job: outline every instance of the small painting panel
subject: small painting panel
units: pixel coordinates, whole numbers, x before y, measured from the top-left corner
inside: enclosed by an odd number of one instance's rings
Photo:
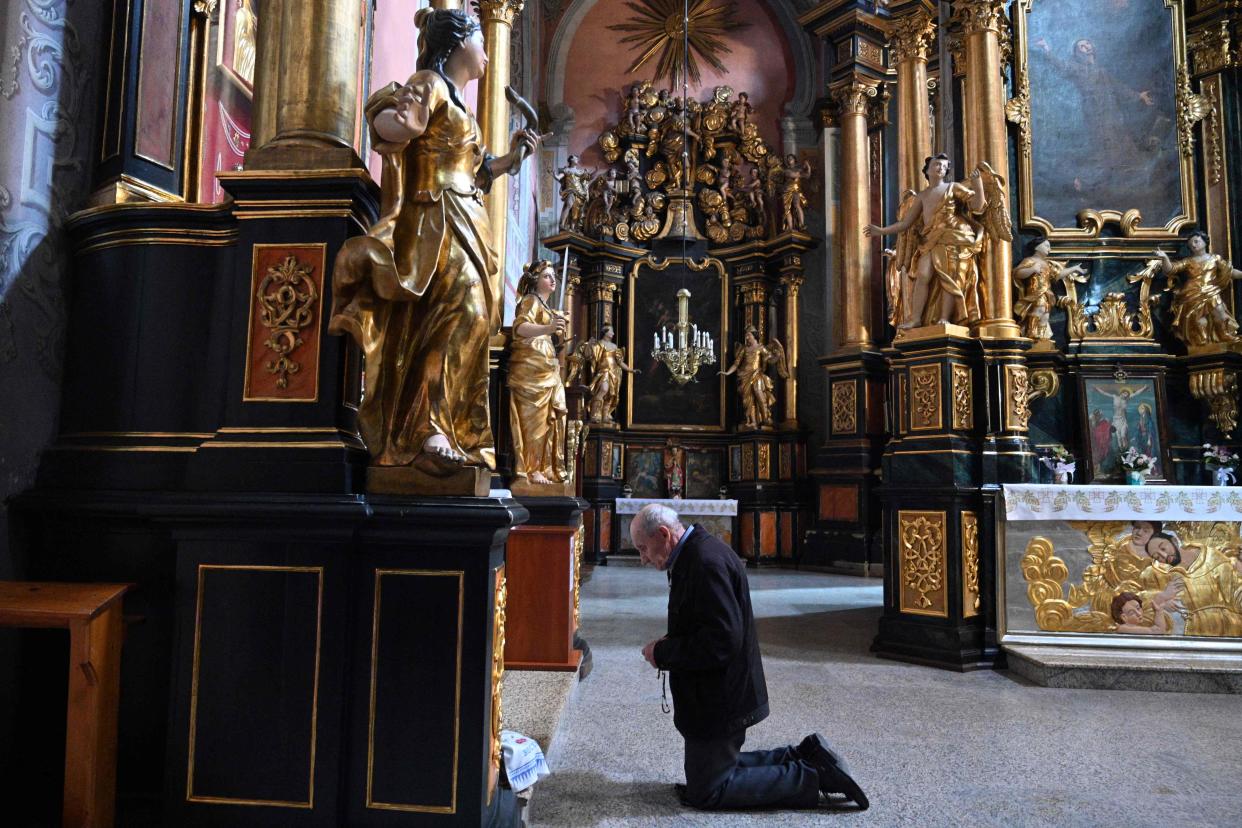
[[[326,244],[288,245],[260,245],[253,248],[249,324],[243,399],[249,402],[315,402],[318,398],[318,385],[322,306],[326,252]]]
[[[663,452],[659,449],[630,449],[627,482],[631,489],[633,498],[661,498],[665,496],[663,482]]]
[[[175,169],[178,117],[178,90],[181,77],[181,46],[183,38],[182,15],[185,4],[179,0],[147,0],[143,5],[138,74],[135,123],[136,134],[136,155],[170,170]]]
[[[1156,376],[1121,375],[1085,376],[1081,379],[1086,433],[1083,445],[1087,447],[1088,473],[1084,483],[1124,483],[1126,475],[1121,460],[1131,451],[1154,458],[1155,464],[1147,479],[1153,483],[1168,479],[1168,456],[1163,426],[1163,385]]]
[[[687,452],[687,497],[694,499],[713,499],[718,497],[722,482],[721,468],[722,456],[717,450],[692,450]]]

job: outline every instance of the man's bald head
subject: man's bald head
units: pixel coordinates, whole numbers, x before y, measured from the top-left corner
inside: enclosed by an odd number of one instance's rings
[[[630,528],[631,538],[639,552],[641,562],[645,565],[650,565],[662,570],[666,568],[673,549],[686,530],[675,510],[661,504],[649,504],[641,509],[631,521]]]

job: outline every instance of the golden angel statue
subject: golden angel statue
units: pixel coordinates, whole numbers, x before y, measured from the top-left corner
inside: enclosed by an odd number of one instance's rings
[[[452,495],[486,495],[494,462],[494,443],[489,421],[489,336],[500,328],[501,298],[494,295],[498,266],[488,216],[481,197],[495,175],[514,173],[538,145],[540,136],[528,129],[514,133],[508,153],[496,158],[486,153],[480,128],[460,96],[467,83],[482,76],[487,60],[478,20],[459,10],[420,9],[415,19],[420,34],[417,70],[402,87],[394,82],[371,95],[365,109],[374,149],[383,156],[381,217],[365,235],[348,240],[337,256],[333,274],[334,301],[329,331],[352,335],[365,357],[365,395],[358,413],[359,430],[372,458],[367,482],[370,490]]]
[[[1201,348],[1214,345],[1240,342],[1238,323],[1226,304],[1225,298],[1234,279],[1242,279],[1242,271],[1233,268],[1229,262],[1218,255],[1209,253],[1209,237],[1204,231],[1195,231],[1186,240],[1191,255],[1174,263],[1164,251],[1157,249],[1156,254],[1169,281],[1169,288],[1175,291],[1172,306],[1174,332],[1188,348]]]
[[[626,349],[615,344],[615,332],[613,326],[605,324],[599,339],[591,339],[579,348],[576,355],[590,375],[589,423],[594,426],[615,426],[614,412],[618,404],[623,372],[632,373],[641,373],[641,369],[634,368],[626,362]]]
[[[248,84],[253,86],[255,66],[258,19],[252,7],[251,0],[236,0],[236,10],[234,21],[233,70]]]
[[[760,344],[754,327],[747,325],[745,332],[745,343],[735,344],[736,358],[729,370],[718,372],[725,376],[737,373],[738,394],[743,413],[743,428],[759,428],[771,425],[773,421],[772,411],[776,401],[774,383],[767,373],[767,367],[775,365],[780,378],[788,379],[788,372],[784,348],[779,341],[772,338],[767,346]]]
[[[950,160],[944,153],[926,159],[923,170],[929,184],[921,191],[903,193],[899,222],[883,227],[868,224],[863,233],[869,237],[897,233],[898,241],[888,268],[887,285],[891,324],[899,331],[937,323],[965,325],[978,322],[982,316],[978,262],[988,240],[1012,241],[1003,179],[982,161],[972,174],[970,187],[949,180]]]
[[[510,426],[514,455],[514,480],[511,486],[518,494],[540,494],[539,488],[566,482],[569,478],[565,457],[567,409],[564,383],[553,337],[563,338],[567,329],[567,316],[550,308],[548,302],[556,288],[557,279],[554,267],[549,260],[539,260],[526,265],[517,289],[519,298],[513,322],[508,375],[510,395]]]
[[[1069,279],[1080,283],[1086,281],[1087,273],[1081,265],[1071,265],[1048,258],[1052,247],[1049,241],[1041,238],[1034,243],[1031,254],[1022,260],[1013,271],[1013,279],[1020,296],[1014,304],[1015,316],[1021,325],[1023,334],[1039,343],[1051,343],[1053,336],[1049,318],[1051,309],[1059,303],[1053,289],[1055,281]]]

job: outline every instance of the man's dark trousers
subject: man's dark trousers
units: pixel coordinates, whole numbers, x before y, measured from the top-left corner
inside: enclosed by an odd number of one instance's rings
[[[699,808],[812,807],[818,803],[819,775],[813,766],[798,761],[791,748],[741,753],[747,729],[768,716],[769,705],[744,564],[730,547],[695,524],[671,565],[668,634],[654,646],[653,659],[660,668],[668,670],[674,705],[674,724],[685,740],[686,802]]]
[[[712,809],[738,809],[764,807],[793,808],[811,808],[819,802],[819,775],[813,767],[798,760],[789,746],[772,750],[739,752],[746,738],[744,730],[731,737],[708,739],[685,738],[686,802],[696,807]]]

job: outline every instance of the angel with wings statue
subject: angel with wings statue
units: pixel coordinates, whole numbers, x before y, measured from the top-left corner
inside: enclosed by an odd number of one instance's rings
[[[759,343],[754,326],[747,325],[745,332],[745,344],[735,344],[736,357],[732,366],[719,374],[726,376],[736,373],[738,378],[738,393],[743,413],[743,428],[758,428],[771,425],[773,421],[773,407],[776,401],[774,384],[767,372],[768,366],[775,365],[779,376],[784,379],[789,378],[784,348],[779,341],[772,338],[766,346]]]
[[[938,324],[970,325],[979,321],[982,315],[979,260],[988,241],[1012,241],[1003,179],[984,161],[971,174],[971,187],[949,180],[950,160],[944,153],[926,159],[923,170],[929,185],[917,193],[909,189],[903,196],[899,222],[886,226],[868,225],[863,232],[869,237],[897,234],[898,242],[888,268],[887,284],[890,307],[889,321],[900,333],[914,327]]]
[[[618,404],[623,373],[641,373],[641,369],[634,368],[626,362],[626,349],[615,344],[615,333],[612,325],[604,325],[600,338],[587,341],[570,357],[570,372],[566,384],[570,385],[580,380],[583,373],[588,373],[590,394],[589,411],[590,423],[594,426],[615,426],[614,412]]]

